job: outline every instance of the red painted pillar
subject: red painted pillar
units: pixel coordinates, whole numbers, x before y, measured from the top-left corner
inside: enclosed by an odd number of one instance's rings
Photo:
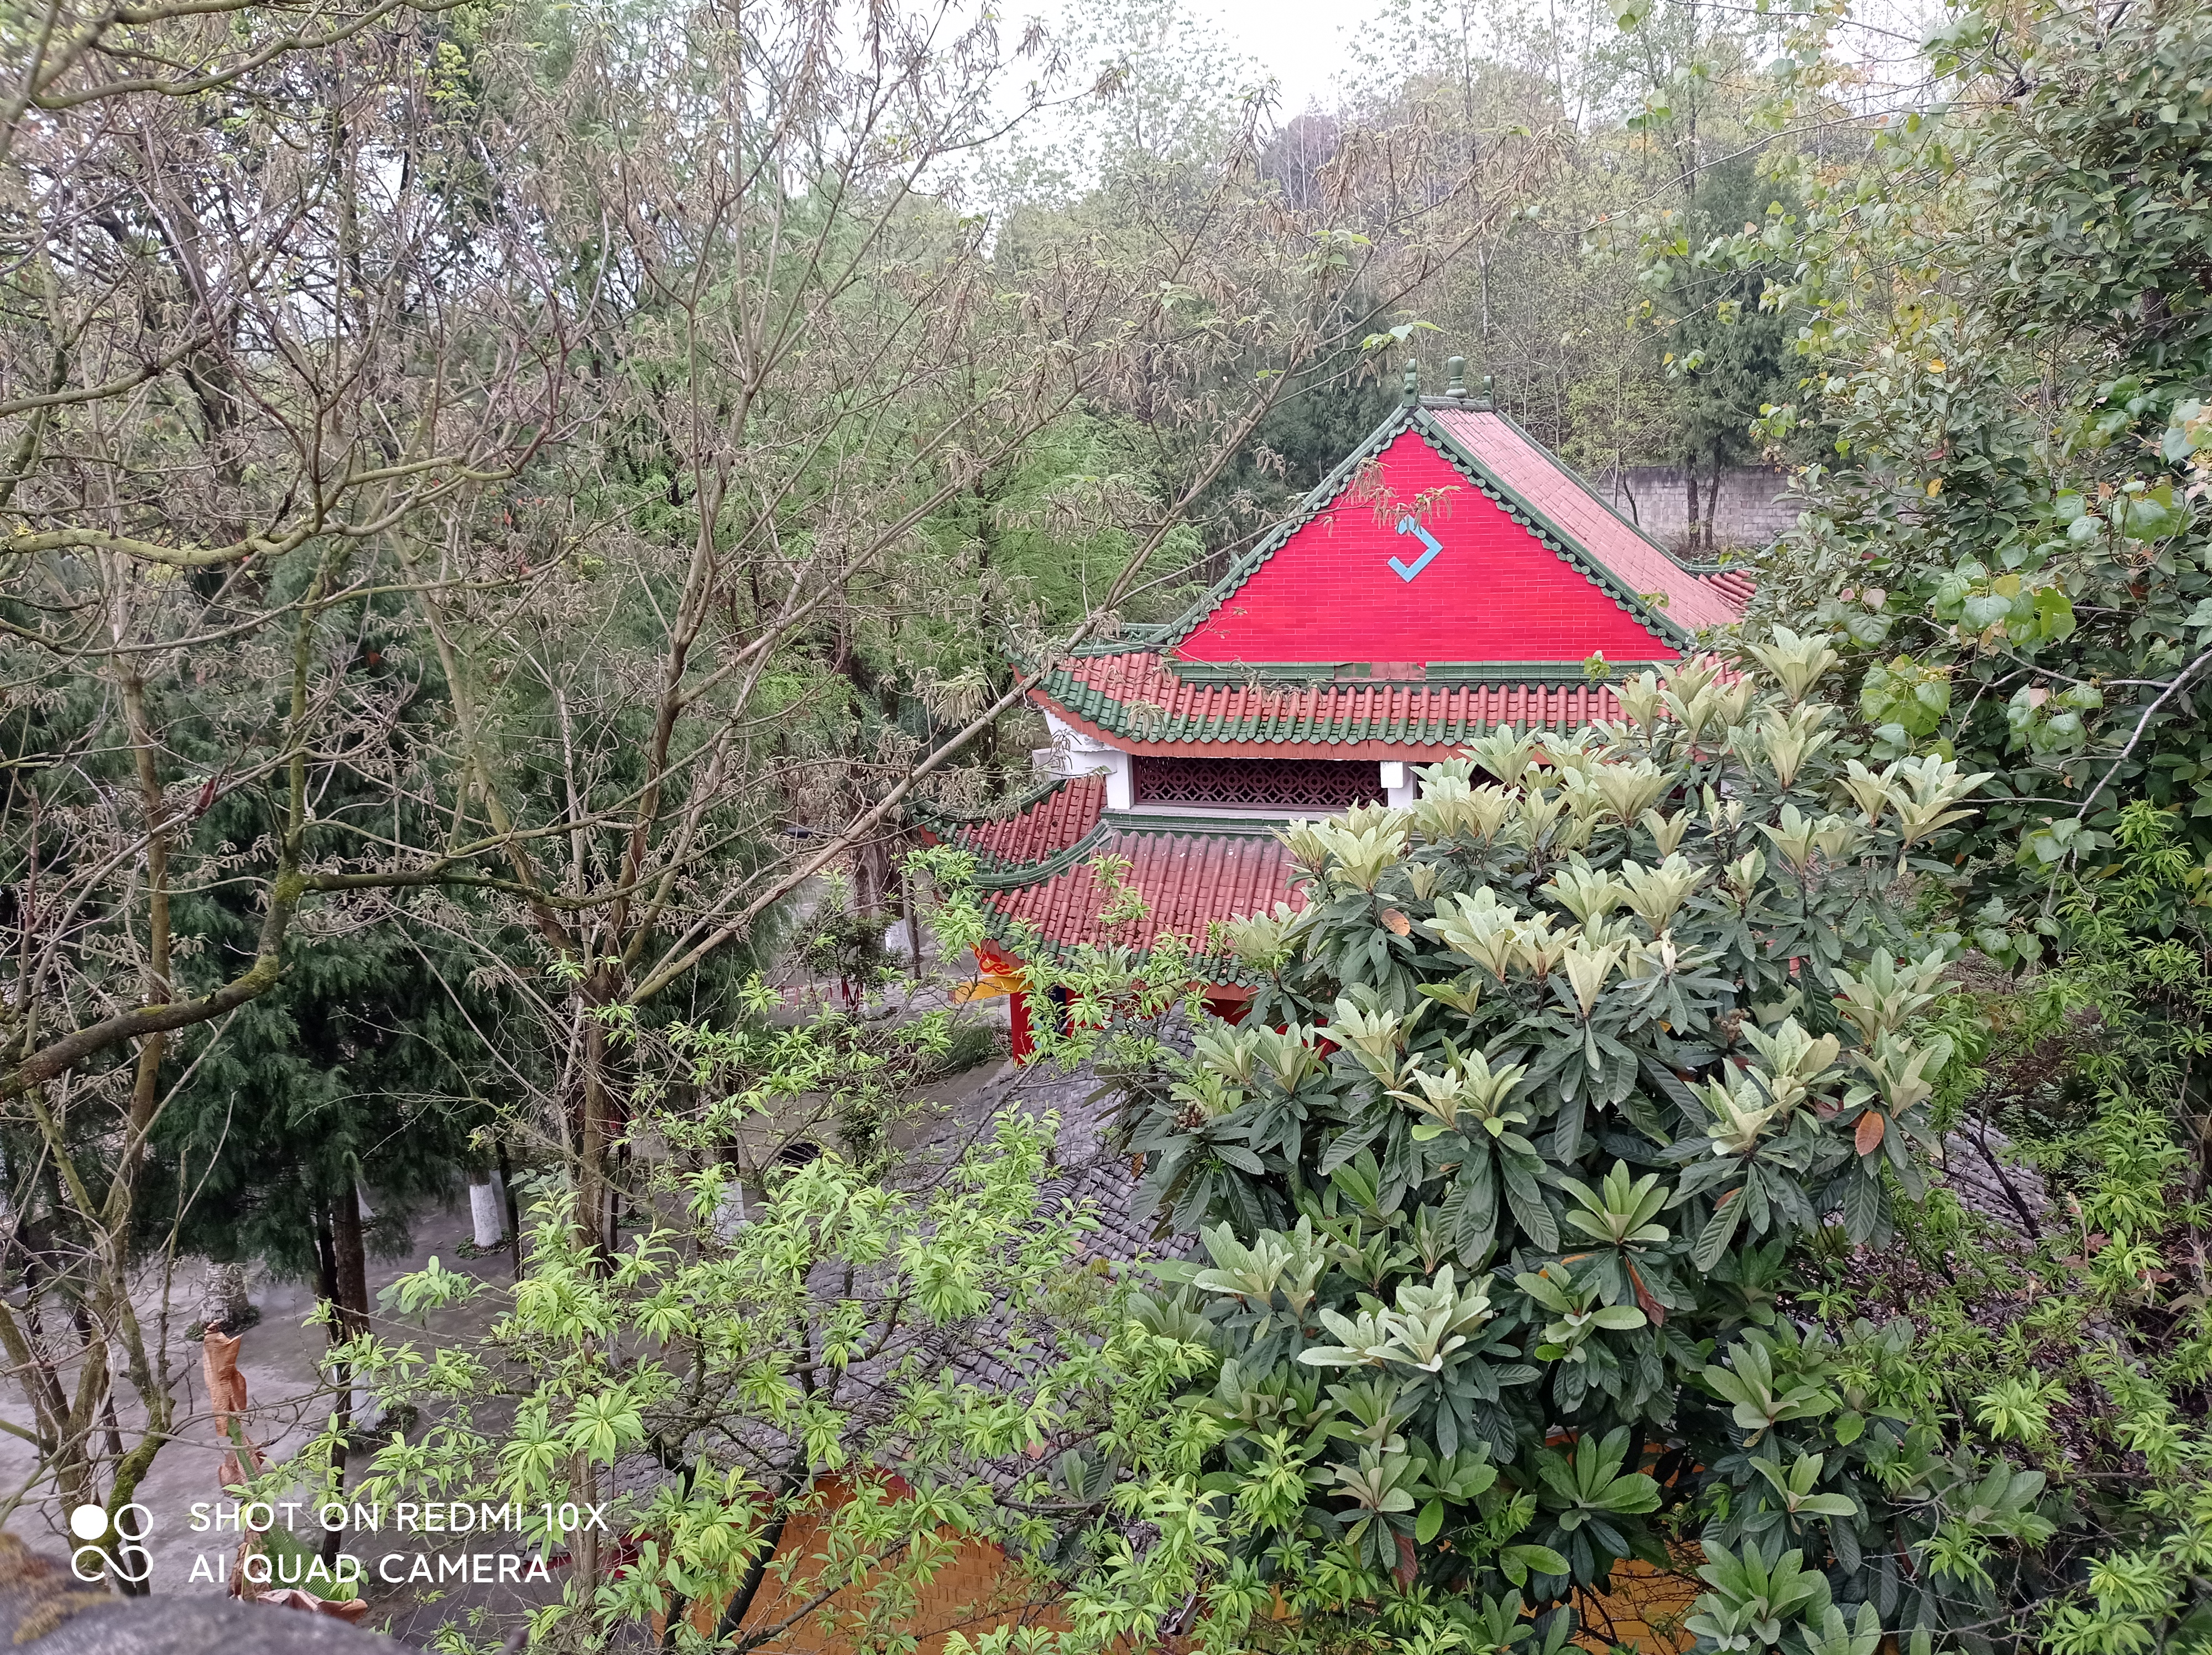
[[[1012,985],[1021,983],[1021,963],[987,940],[976,945],[974,950],[980,970],[993,989],[1006,987],[1009,1000],[1011,1055],[1017,1062],[1025,1062],[1035,1052],[1026,990]]]
[[[1232,1025],[1241,1023],[1249,1012],[1254,996],[1252,990],[1236,985],[1210,984],[1202,1002],[1210,1014]]]

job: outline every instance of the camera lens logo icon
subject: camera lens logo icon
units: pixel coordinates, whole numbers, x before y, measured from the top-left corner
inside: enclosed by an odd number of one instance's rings
[[[77,1579],[92,1585],[109,1575],[130,1584],[142,1584],[151,1577],[151,1558],[143,1543],[150,1531],[153,1514],[146,1506],[133,1502],[120,1506],[112,1517],[100,1505],[88,1503],[78,1506],[70,1513],[68,1528],[79,1543],[71,1555],[71,1571]]]

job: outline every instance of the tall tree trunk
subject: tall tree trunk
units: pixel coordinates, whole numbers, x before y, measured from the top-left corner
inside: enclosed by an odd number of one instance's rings
[[[627,1185],[631,1152],[630,1143],[625,1139],[614,1150],[614,1175],[608,1179],[607,1214],[604,1233],[605,1251],[610,1257],[619,1250],[620,1226],[623,1215],[623,1191]]]
[[[605,1193],[604,1159],[608,1111],[605,1068],[607,1053],[604,1027],[587,1003],[583,1037],[581,1110],[574,1175],[575,1206],[574,1222],[580,1243],[595,1251],[602,1251],[605,1243]]]
[[[856,916],[865,919],[880,917],[887,905],[890,884],[890,853],[888,844],[880,838],[872,838],[854,849],[854,895]]]
[[[914,977],[919,979],[922,970],[921,953],[919,935],[919,914],[912,896],[911,878],[905,858],[902,856],[897,864],[898,916],[906,929],[909,967]]]
[[[369,1304],[366,1277],[366,1262],[362,1216],[356,1188],[349,1181],[331,1202],[331,1226],[337,1299],[341,1311],[341,1323],[348,1337],[360,1336],[368,1331]]]
[[[1717,452],[1708,490],[1705,528],[1705,550],[1710,555],[1715,551],[1717,510],[1717,499],[1722,480],[1722,461]]]
[[[1492,331],[1490,278],[1491,254],[1488,241],[1478,240],[1476,251],[1479,275],[1480,297],[1479,339],[1482,353],[1484,369],[1488,370],[1491,366],[1490,342]]]
[[[142,976],[143,1002],[149,1007],[167,1003],[173,996],[171,979],[172,948],[168,855],[170,841],[163,788],[156,762],[155,739],[145,703],[145,681],[134,666],[123,676],[122,699],[133,750],[146,831],[148,929]],[[106,1202],[109,1221],[116,1233],[126,1229],[137,1175],[144,1156],[144,1135],[152,1125],[160,1072],[167,1045],[166,1034],[146,1036],[139,1046],[130,1110],[130,1134]]]
[[[332,1311],[328,1320],[332,1343],[337,1340],[342,1312],[333,1235],[329,1208],[325,1205],[318,1207],[314,1224],[318,1278],[318,1299]]]
[[[325,1308],[328,1342],[334,1346],[346,1339],[346,1313],[331,1204],[318,1204],[314,1223],[318,1296]],[[334,1369],[339,1426],[343,1431],[352,1426],[350,1373],[341,1367]],[[338,1532],[326,1532],[321,1551],[325,1562],[334,1562],[341,1536]],[[333,1464],[338,1482],[337,1494],[342,1494],[345,1451],[342,1444],[333,1452]],[[349,1184],[344,1195],[347,1207],[353,1208],[354,1194]]]
[[[30,1361],[21,1365],[19,1377],[41,1429],[53,1440],[66,1441],[70,1409],[45,1329],[41,1307],[53,1275],[49,1220],[34,1206],[18,1227],[14,1245],[21,1256],[25,1299],[23,1322]],[[49,1162],[40,1181],[50,1188],[57,1186]]]
[[[367,1334],[369,1325],[369,1307],[362,1216],[356,1186],[349,1179],[331,1202],[331,1239],[333,1285],[339,1313],[333,1329],[333,1338],[351,1338]],[[337,1425],[342,1432],[349,1431],[354,1424],[349,1366],[340,1363],[332,1375],[337,1391]],[[332,1461],[342,1490],[346,1453],[342,1442],[333,1451]],[[340,1536],[334,1532],[325,1535],[325,1555],[334,1560]]]
[[[1700,544],[1699,529],[1699,495],[1693,457],[1686,456],[1684,461],[1686,498],[1687,523],[1685,543],[1686,550],[1692,555],[1695,554]]]
[[[736,1641],[780,1546],[792,1514],[793,1502],[811,1484],[811,1477],[803,1467],[795,1465],[785,1476],[775,1491],[775,1513],[757,1542],[759,1549],[747,1568],[746,1575],[725,1607],[715,1634],[717,1645],[726,1646]]]
[[[514,1177],[508,1153],[503,1139],[495,1141],[497,1165],[505,1206],[513,1275],[515,1282],[520,1283],[524,1274],[519,1221],[518,1201],[514,1192]]]

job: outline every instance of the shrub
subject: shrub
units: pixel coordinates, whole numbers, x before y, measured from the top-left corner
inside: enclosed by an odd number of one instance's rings
[[[1705,660],[1620,685],[1624,719],[1570,739],[1500,731],[1426,770],[1412,808],[1365,808],[1287,832],[1307,903],[1233,926],[1230,940],[1261,985],[1242,1026],[1213,1023],[1133,1088],[1133,1137],[1166,1221],[1201,1230],[1205,1258],[1169,1273],[1226,1354],[1209,1402],[1224,1433],[1214,1488],[1234,1497],[1241,1562],[1311,1626],[1372,1603],[1390,1616],[1474,1621],[1500,1603],[1555,1604],[1632,1556],[1665,1563],[1669,1539],[1701,1530],[1711,1557],[1697,1628],[1707,1647],[1764,1648],[1785,1635],[1849,1651],[1872,1628],[1931,1619],[1929,1573],[1899,1568],[1950,1508],[1930,1494],[1970,1478],[1985,1496],[1954,1541],[2034,1538],[2038,1477],[1945,1457],[1912,1410],[1909,1330],[1861,1324],[1840,1338],[1801,1335],[1774,1304],[1790,1247],[1823,1234],[1877,1245],[1891,1237],[1898,1203],[1921,1196],[1929,1103],[1953,1043],[1926,1022],[1954,937],[1914,936],[1900,900],[1929,873],[1982,780],[1933,754],[1868,767],[1813,690],[1836,655],[1781,630],[1735,672]]]

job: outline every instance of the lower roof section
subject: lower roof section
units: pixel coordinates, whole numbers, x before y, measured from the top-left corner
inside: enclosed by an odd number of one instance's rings
[[[1612,690],[1586,679],[1578,667],[1539,677],[1513,664],[1467,668],[1465,678],[1439,678],[1432,668],[1427,681],[1281,683],[1201,681],[1171,670],[1156,652],[1073,657],[1056,664],[1033,694],[1071,725],[1133,753],[1157,755],[1435,759],[1503,724],[1567,730],[1622,716]]]
[[[963,817],[924,809],[916,812],[927,835],[975,853],[975,887],[995,940],[1018,953],[1042,947],[1055,957],[1085,946],[1149,952],[1162,932],[1176,934],[1208,960],[1207,980],[1227,983],[1243,980],[1234,959],[1209,946],[1213,923],[1271,910],[1279,902],[1304,903],[1290,887],[1291,862],[1277,835],[1289,818],[1107,809],[1103,782],[1088,776],[1057,779],[1021,798],[1001,817]],[[1127,883],[1144,904],[1143,916],[1108,924],[1099,917],[1114,897],[1094,866],[1103,856],[1127,859]]]
[[[974,853],[983,869],[1018,868],[1048,862],[1076,849],[1097,825],[1106,804],[1105,782],[1094,774],[1054,780],[1022,798],[1006,816],[954,817],[934,812],[922,816],[926,824],[941,837]]]
[[[1229,983],[1243,976],[1226,952],[1209,945],[1209,928],[1216,922],[1269,910],[1280,901],[1303,907],[1303,894],[1291,891],[1290,855],[1267,823],[1136,824],[1131,817],[1119,812],[1101,818],[1099,837],[1083,859],[1031,883],[982,891],[999,940],[1018,945],[1018,928],[1032,928],[1054,953],[1088,946],[1148,951],[1163,932],[1185,939],[1198,955],[1212,957],[1207,979]],[[1100,919],[1114,894],[1095,869],[1099,857],[1127,858],[1127,883],[1145,904],[1142,916],[1109,923]]]

